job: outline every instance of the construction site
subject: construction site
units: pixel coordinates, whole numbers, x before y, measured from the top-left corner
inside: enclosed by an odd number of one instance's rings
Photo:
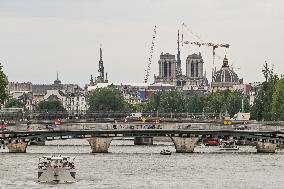
[[[108,87],[111,84],[121,89],[130,103],[138,103],[148,99],[154,91],[164,91],[176,89],[183,91],[185,95],[204,95],[220,90],[247,90],[247,86],[243,84],[243,79],[240,80],[235,70],[239,68],[234,68],[227,55],[227,51],[229,50],[230,44],[221,42],[217,43],[205,41],[198,35],[193,32],[185,23],[182,23],[180,28],[177,29],[176,43],[174,39],[172,44],[176,44],[176,53],[165,52],[161,52],[158,61],[155,61],[157,52],[156,44],[159,39],[159,33],[158,26],[153,27],[152,35],[148,57],[145,70],[143,82],[137,83],[109,83],[107,79],[107,73],[104,73],[104,67],[102,57],[102,51],[100,48],[100,53],[99,68],[98,72],[99,76],[94,81],[92,75],[88,89],[90,91],[100,88]],[[208,52],[209,49],[212,59],[204,59],[202,52]],[[209,73],[209,79],[204,65],[210,68]],[[158,70],[153,69],[153,64],[158,64]],[[188,53],[188,48],[196,50],[191,53]],[[219,65],[220,61],[223,66],[217,66],[216,61]],[[183,50],[183,57],[186,56],[186,59],[181,59]],[[135,95],[129,95],[129,94],[134,92]],[[194,40],[185,40],[187,39],[196,39]],[[218,53],[215,51],[219,49]]]
[[[219,81],[220,80],[217,75],[217,69],[215,65],[215,61],[216,57],[220,60],[222,56],[216,54],[216,49],[221,48],[225,50],[223,57],[225,62],[222,67],[229,67],[228,60],[226,56],[227,50],[230,46],[229,44],[225,43],[219,43],[205,42],[197,35],[192,32],[186,24],[182,23],[181,30],[181,35],[180,33],[180,29],[177,30],[177,53],[176,55],[169,53],[161,53],[160,58],[158,62],[159,66],[159,70],[158,75],[154,75],[154,83],[169,84],[178,87],[182,88],[186,86],[188,88],[192,88],[209,87],[209,82],[206,76],[206,72],[203,66],[204,63],[210,64],[210,60],[204,61],[201,52],[196,52],[187,56],[186,60],[181,60],[181,47],[193,46],[210,48],[212,52],[212,75],[211,82],[239,82],[234,80],[237,78],[228,78],[232,75],[235,75],[233,70],[229,71],[230,73],[226,72],[222,73],[222,77],[226,79]],[[145,75],[144,82],[148,83],[151,67],[155,45],[155,43],[157,36],[157,25],[154,28],[151,46],[150,49],[150,53]],[[188,32],[195,37],[199,41],[190,41],[184,40],[184,34],[186,30]],[[185,74],[182,69],[182,64],[186,64]]]

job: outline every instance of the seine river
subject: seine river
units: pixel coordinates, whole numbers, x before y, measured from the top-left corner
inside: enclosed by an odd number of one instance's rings
[[[160,143],[163,145],[145,146],[134,146],[131,140],[122,141],[118,140],[113,140],[107,154],[90,154],[90,148],[85,140],[65,140],[48,142],[49,145],[43,147],[39,146],[28,146],[26,154],[10,154],[1,149],[0,156],[0,185],[1,189],[12,188],[100,188],[219,188],[284,188],[284,151],[279,151],[275,154],[256,154],[254,147],[241,147],[240,152],[220,152],[217,147],[200,147],[196,148],[197,153],[189,154],[178,154],[174,153],[170,156],[163,156],[158,153],[163,149],[168,149],[174,152],[174,146],[170,143]],[[37,165],[38,157],[45,155],[58,154],[62,154],[76,157],[75,164],[77,171],[77,182],[72,184],[41,184],[37,182]],[[76,146],[70,146],[73,142]]]

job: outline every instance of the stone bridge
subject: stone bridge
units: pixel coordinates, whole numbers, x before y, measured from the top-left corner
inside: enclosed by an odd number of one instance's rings
[[[108,149],[113,138],[118,137],[132,137],[141,138],[164,137],[170,137],[174,144],[177,153],[189,153],[194,152],[195,147],[202,138],[212,138],[210,137],[227,138],[232,137],[237,140],[245,142],[249,142],[250,145],[255,145],[257,149],[257,152],[267,152],[274,153],[277,146],[284,146],[284,131],[266,131],[244,130],[221,129],[219,130],[200,130],[178,129],[174,130],[156,129],[110,129],[108,130],[48,130],[26,131],[6,131],[0,132],[0,142],[8,147],[9,152],[26,152],[27,143],[34,140],[40,141],[61,139],[84,138],[89,142],[93,153],[104,153],[108,152]]]

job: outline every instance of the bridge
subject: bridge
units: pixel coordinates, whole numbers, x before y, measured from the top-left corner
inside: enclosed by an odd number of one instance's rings
[[[202,139],[215,137],[216,138],[222,138],[226,139],[231,137],[237,140],[242,141],[247,144],[256,146],[257,152],[264,153],[262,152],[274,153],[277,147],[284,147],[284,131],[270,131],[248,130],[218,129],[220,130],[204,130],[182,129],[102,129],[98,130],[94,129],[88,130],[46,130],[24,131],[4,131],[0,132],[0,142],[8,147],[9,152],[26,152],[28,142],[35,140],[38,141],[52,140],[71,139],[78,138],[87,139],[91,147],[93,153],[104,153],[108,152],[108,149],[113,138],[118,137],[132,137],[140,139],[151,139],[154,137],[170,137],[175,147],[177,153],[189,153],[194,152],[194,149]]]

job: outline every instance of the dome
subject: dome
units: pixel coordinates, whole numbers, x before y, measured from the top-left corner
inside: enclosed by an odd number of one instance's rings
[[[215,72],[214,77],[214,82],[221,82],[234,83],[239,82],[239,79],[237,75],[233,70],[229,68],[228,60],[225,55],[225,59],[224,57],[222,68],[219,71]]]

